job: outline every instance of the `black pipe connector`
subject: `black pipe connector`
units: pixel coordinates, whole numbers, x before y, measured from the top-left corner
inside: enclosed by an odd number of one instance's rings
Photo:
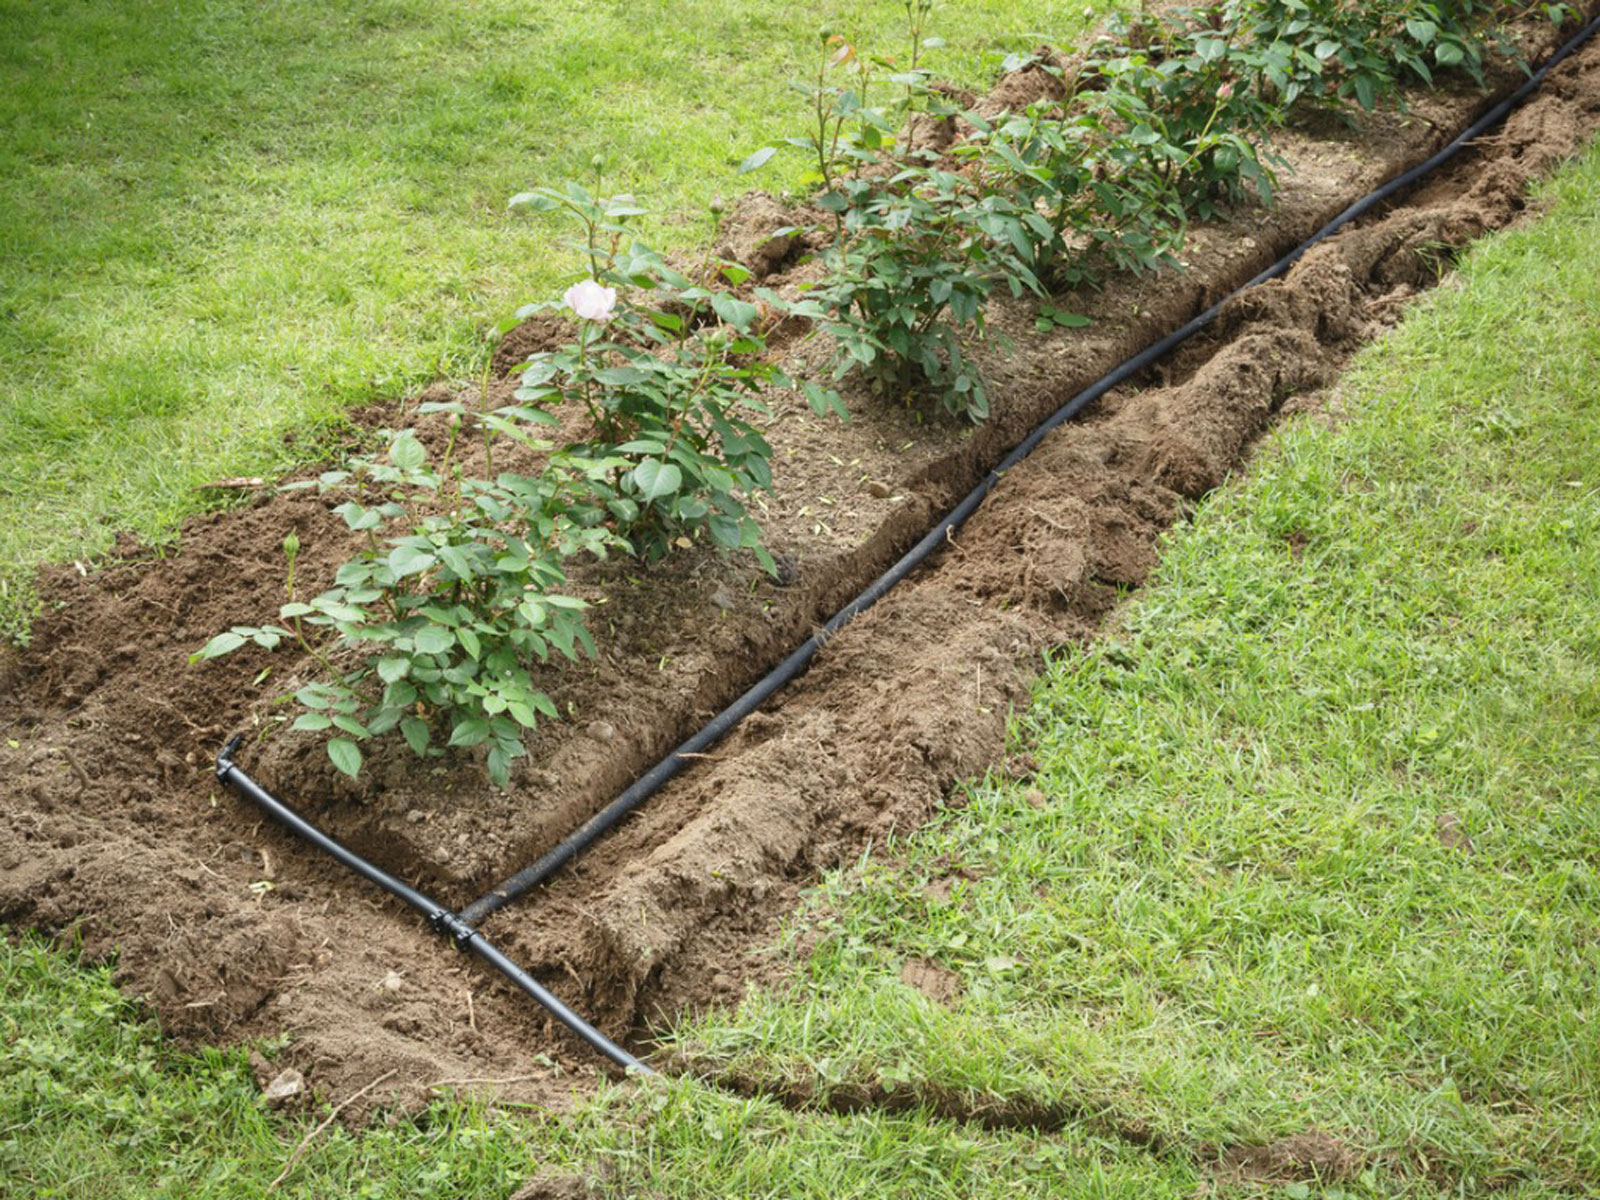
[[[243,795],[280,825],[420,913],[432,931],[451,940],[458,950],[476,953],[598,1053],[624,1069],[648,1076],[655,1073],[629,1052],[604,1035],[495,947],[467,920],[349,849],[256,783],[234,760],[243,738],[236,736],[220,751],[216,763],[217,781]]]

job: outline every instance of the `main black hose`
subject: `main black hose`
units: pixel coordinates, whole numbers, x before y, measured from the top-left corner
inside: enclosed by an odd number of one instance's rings
[[[1007,455],[983,480],[906,554],[771,671],[599,811],[533,863],[509,877],[462,910],[463,919],[475,924],[549,878],[663,786],[686,766],[807,667],[828,639],[878,600],[928,558],[974,513],[1002,477],[1031,454],[1048,434],[1108,392],[1145,369],[1212,323],[1229,302],[1251,289],[1285,274],[1311,248],[1449,161],[1528,98],[1553,69],[1600,31],[1599,15],[1558,50],[1522,84],[1431,157],[1394,178],[1349,207],[1272,265],[1174,332],[1168,334],[1068,400]]]
[[[520,988],[587,1044],[616,1065],[645,1075],[654,1072],[579,1016],[485,938],[470,922],[368,861],[303,818],[300,814],[262,788],[233,759],[242,738],[234,737],[220,753],[216,765],[217,780],[247,798],[270,817],[307,842],[422,914],[432,931],[450,938],[459,950],[473,952]]]

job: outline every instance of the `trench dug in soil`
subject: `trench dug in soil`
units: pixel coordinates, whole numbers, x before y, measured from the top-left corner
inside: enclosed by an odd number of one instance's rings
[[[1353,200],[1438,147],[1488,102],[1465,92],[1425,96],[1354,131],[1324,125],[1279,140],[1291,163],[1278,207],[1192,230],[1185,269],[1070,298],[1096,322],[1085,331],[1037,335],[1027,305],[997,304],[991,320],[1013,343],[988,352],[994,419],[978,430],[945,426],[858,396],[850,425],[818,421],[800,401],[776,406],[776,489],[762,519],[785,578],[772,582],[748,562],[688,553],[647,571],[630,562],[595,568],[577,580],[593,601],[601,657],[544,679],[568,719],[539,731],[507,794],[493,792],[472,757],[420,762],[402,748],[374,748],[359,784],[337,777],[312,739],[286,733],[279,697],[309,676],[310,665],[286,651],[188,667],[185,655],[226,626],[271,618],[282,595],[284,533],[299,532],[303,587],[317,588],[352,548],[329,499],[279,492],[187,524],[178,550],[157,558],[127,546],[121,562],[92,573],[56,567],[43,575],[46,614],[0,669],[0,922],[74,935],[91,956],[117,955],[119,978],[181,1041],[218,1043],[291,1034],[273,1071],[292,1063],[322,1095],[342,1097],[394,1069],[373,1103],[411,1107],[441,1087],[477,1088],[548,1105],[591,1087],[596,1060],[522,997],[433,939],[410,914],[284,834],[215,783],[210,764],[229,733],[250,733],[239,761],[257,780],[378,862],[459,907],[536,856],[727,703],[896,557],[1036,423],[1071,395],[1268,264]],[[1046,648],[1093,637],[1106,612],[1152,568],[1163,531],[1239,464],[1276,415],[1326,389],[1353,350],[1394,320],[1405,300],[1437,279],[1441,251],[1517,219],[1531,183],[1583,146],[1600,120],[1600,48],[1590,45],[1499,131],[1394,209],[1316,248],[1286,278],[1233,301],[1210,332],[1044,441],[932,563],[832,640],[809,671],[550,885],[485,922],[489,937],[608,1033],[646,1046],[648,1032],[683,1010],[736,999],[748,979],[783,969],[760,954],[802,888],[886,833],[918,826],[960,780],[1003,754],[1005,721]],[[736,213],[729,246],[751,245],[766,216],[758,200]],[[807,269],[762,250],[768,286],[792,285]],[[1542,58],[1556,38],[1541,30],[1529,55]]]

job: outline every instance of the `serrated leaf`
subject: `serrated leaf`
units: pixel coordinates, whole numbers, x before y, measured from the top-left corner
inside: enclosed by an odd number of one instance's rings
[[[413,643],[417,652],[426,654],[435,655],[446,653],[456,644],[456,635],[449,630],[438,626],[429,626],[421,630],[414,636]]]
[[[1050,313],[1050,318],[1055,325],[1065,328],[1074,329],[1087,327],[1093,324],[1092,319],[1084,315],[1056,310]]]
[[[337,507],[334,511],[342,516],[348,527],[353,531],[363,531],[375,528],[380,524],[380,515],[377,511],[369,509],[354,501],[350,501]]]
[[[611,386],[629,386],[644,382],[652,376],[649,371],[635,367],[612,367],[595,372],[595,378],[598,382]]]
[[[407,743],[416,754],[423,755],[430,745],[430,729],[428,723],[420,718],[408,717],[400,721],[400,729]]]
[[[510,753],[497,744],[488,753],[486,762],[487,772],[493,785],[502,790],[506,790],[509,785],[509,771],[511,759]]]
[[[409,672],[411,664],[409,657],[401,655],[389,655],[379,659],[376,665],[378,675],[385,683],[392,684],[404,678]]]
[[[338,770],[353,779],[358,776],[363,760],[362,753],[355,743],[345,738],[334,738],[329,741],[326,748],[329,759]]]
[[[248,639],[245,635],[230,630],[214,637],[189,658],[190,662],[213,658],[233,651],[244,645]]]
[[[711,305],[716,314],[724,323],[741,332],[747,331],[759,316],[758,306],[724,293],[716,293],[711,296]]]
[[[389,458],[392,465],[401,470],[414,470],[422,466],[426,461],[427,455],[424,447],[413,435],[406,433],[395,438],[389,449]]]
[[[448,742],[451,747],[469,747],[478,745],[489,738],[491,732],[489,722],[480,718],[465,718],[455,724]]]
[[[827,416],[830,412],[836,414],[843,420],[848,420],[848,412],[842,397],[836,390],[827,388],[813,382],[808,381],[802,384],[802,391],[814,412],[819,416]]]
[[[745,158],[739,165],[737,170],[739,174],[745,174],[758,169],[767,163],[777,152],[778,147],[768,145],[757,150]]]
[[[336,621],[357,622],[365,622],[367,614],[359,608],[333,599],[319,597],[312,602],[313,608]]]
[[[291,726],[291,730],[300,731],[317,732],[328,729],[332,723],[331,719],[325,714],[316,712],[308,712],[300,715]]]
[[[628,474],[647,503],[676,492],[682,484],[682,471],[675,465],[648,458]]]

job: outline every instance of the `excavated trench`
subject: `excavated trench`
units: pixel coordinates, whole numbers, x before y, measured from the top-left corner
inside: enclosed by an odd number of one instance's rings
[[[1486,105],[1465,95],[1425,97],[1363,131],[1285,139],[1295,168],[1278,209],[1195,231],[1186,272],[1124,282],[1082,302],[1096,323],[1087,336],[1035,336],[1027,306],[1002,306],[995,319],[1015,345],[990,363],[997,418],[979,431],[929,428],[902,411],[871,411],[847,428],[817,422],[797,404],[778,412],[779,474],[766,525],[788,568],[788,587],[761,581],[748,565],[692,556],[645,577],[608,567],[585,581],[602,606],[602,661],[552,680],[552,693],[575,718],[551,730],[505,797],[488,791],[470,759],[430,764],[379,753],[358,787],[335,779],[314,743],[281,734],[270,697],[291,687],[306,664],[264,656],[232,671],[182,667],[183,655],[222,627],[270,613],[283,584],[276,548],[289,527],[299,530],[309,586],[333,570],[350,545],[322,499],[278,494],[189,524],[176,553],[139,555],[100,571],[52,570],[32,643],[0,666],[0,921],[74,934],[91,955],[117,954],[121,982],[148,1000],[171,1034],[198,1042],[291,1034],[284,1056],[326,1095],[345,1095],[393,1069],[375,1104],[412,1106],[442,1087],[485,1087],[510,1098],[554,1105],[589,1088],[596,1061],[515,992],[434,944],[418,922],[215,787],[210,763],[227,733],[250,730],[240,761],[263,782],[391,871],[460,905],[538,854],[734,696],[884,567],[1035,424],[1083,386],[1261,269],[1379,181],[1424,158]],[[1592,44],[1562,66],[1511,120],[1406,198],[1314,248],[1288,275],[1229,302],[1211,329],[1044,440],[927,566],[828,642],[809,670],[547,886],[484,921],[485,933],[561,998],[636,1049],[679,1011],[737,999],[747,980],[785,969],[760,953],[803,888],[889,831],[914,828],[965,778],[1003,754],[1005,722],[1045,649],[1093,637],[1106,613],[1154,565],[1161,536],[1195,499],[1222,482],[1286,406],[1310,406],[1354,351],[1394,320],[1405,300],[1437,281],[1444,252],[1519,217],[1530,185],[1585,145],[1600,121],[1600,52]],[[795,283],[780,259],[768,284]]]

